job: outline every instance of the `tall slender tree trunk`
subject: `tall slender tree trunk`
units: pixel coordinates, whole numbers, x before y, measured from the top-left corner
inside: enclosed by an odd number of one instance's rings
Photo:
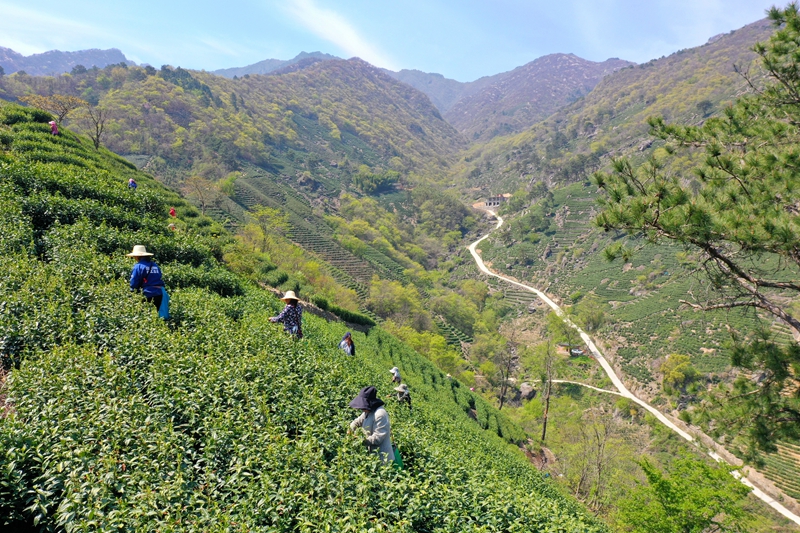
[[[545,360],[545,370],[546,374],[543,381],[544,388],[543,395],[545,402],[545,407],[543,417],[542,443],[546,441],[546,436],[548,417],[550,398],[552,383],[552,358],[550,341],[548,339],[547,348],[547,352]]]

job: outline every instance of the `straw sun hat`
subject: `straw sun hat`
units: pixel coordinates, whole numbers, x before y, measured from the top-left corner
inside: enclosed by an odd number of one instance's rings
[[[146,257],[153,256],[154,254],[147,252],[145,245],[135,245],[131,253],[125,255],[129,257]]]
[[[292,290],[288,290],[282,298],[280,298],[282,301],[286,302],[290,300],[299,301],[299,299]]]

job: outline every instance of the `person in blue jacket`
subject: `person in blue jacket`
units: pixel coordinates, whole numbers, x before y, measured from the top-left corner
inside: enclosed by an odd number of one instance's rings
[[[132,291],[140,291],[145,297],[147,301],[154,304],[157,310],[161,307],[163,295],[164,283],[162,279],[162,273],[159,267],[151,258],[154,254],[147,252],[145,245],[135,245],[132,252],[126,256],[138,259],[132,270],[130,281],[130,287]]]

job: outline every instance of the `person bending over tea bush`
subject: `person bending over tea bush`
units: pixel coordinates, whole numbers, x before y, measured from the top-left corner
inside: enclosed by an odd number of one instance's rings
[[[356,351],[354,343],[352,339],[352,336],[350,332],[347,332],[343,337],[339,344],[339,348],[343,350],[347,355],[354,356],[356,355]]]
[[[299,338],[303,337],[302,328],[302,313],[303,309],[299,302],[299,300],[292,290],[286,292],[281,299],[286,305],[279,315],[275,317],[271,317],[269,320],[274,323],[281,322],[284,326],[284,330]]]
[[[395,457],[391,441],[391,431],[389,417],[383,406],[384,402],[377,398],[377,392],[374,386],[368,386],[361,389],[360,393],[348,404],[352,408],[362,410],[361,415],[350,423],[350,432],[354,433],[360,427],[363,431],[367,447],[370,452],[377,452],[384,463],[395,462]]]
[[[126,256],[136,258],[137,261],[131,273],[130,284],[131,291],[141,291],[147,301],[154,304],[157,310],[160,310],[162,303],[164,291],[164,283],[162,279],[162,273],[158,265],[150,259],[154,254],[147,252],[146,247],[142,245],[135,245],[132,252]]]
[[[401,404],[406,404],[410,410],[411,408],[411,401],[409,389],[406,384],[401,384],[395,388],[397,401]]]

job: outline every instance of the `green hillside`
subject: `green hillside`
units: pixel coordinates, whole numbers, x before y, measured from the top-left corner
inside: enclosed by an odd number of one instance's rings
[[[353,165],[380,166],[406,174],[423,170],[441,174],[451,156],[465,145],[461,138],[422,93],[395,80],[360,59],[323,61],[296,72],[278,75],[255,75],[234,79],[167,66],[158,69],[115,65],[51,77],[16,75],[0,78],[0,98],[11,99],[32,93],[76,95],[108,111],[103,145],[117,153],[158,157],[184,173],[219,179],[245,161],[295,178],[295,172],[307,172],[315,176],[333,174],[340,180]],[[92,127],[75,114],[73,124],[77,131],[86,131]],[[271,165],[277,157],[281,165]]]
[[[79,95],[106,113],[106,128],[102,144],[179,191],[206,214],[243,238],[243,247],[259,248],[279,268],[267,276],[250,268],[239,269],[254,280],[285,288],[302,288],[305,294],[336,301],[347,311],[359,310],[375,319],[392,319],[400,328],[413,321],[413,328],[449,339],[448,357],[457,357],[461,341],[471,337],[438,313],[431,316],[422,302],[454,289],[444,287],[425,271],[447,260],[465,234],[475,227],[475,219],[454,195],[429,187],[440,180],[464,141],[422,94],[358,59],[305,65],[297,72],[232,79],[165,66],[161,70],[115,65],[53,77],[9,76],[0,79],[0,97],[11,99],[28,93]],[[381,306],[370,301],[384,292],[372,282],[374,278],[399,283],[422,317],[390,311],[398,306]],[[92,133],[92,124],[84,108],[74,111],[66,123],[81,133]],[[278,231],[256,213],[265,208],[277,209],[285,215],[286,229]]]
[[[797,444],[797,365],[796,278],[796,173],[792,164],[797,135],[782,91],[796,83],[797,18],[794,4],[784,13],[775,9],[769,14],[783,28],[765,45],[754,45],[768,34],[759,22],[695,50],[688,50],[655,62],[650,73],[636,74],[637,67],[608,78],[581,104],[557,114],[506,153],[507,167],[492,167],[503,159],[491,146],[473,171],[476,177],[484,167],[497,184],[520,184],[520,157],[532,146],[539,151],[529,157],[532,185],[520,187],[500,213],[507,216],[507,226],[480,247],[498,270],[528,280],[554,294],[597,339],[633,389],[662,409],[704,429],[728,449],[756,465],[791,498],[796,498],[797,464],[792,446]],[[757,89],[742,97],[709,70],[736,55],[731,46],[744,40],[764,58],[759,66],[746,57],[739,64]],[[715,269],[715,253],[755,281],[755,297],[740,287],[724,268]],[[637,219],[640,211],[652,226],[609,224],[608,205],[615,205],[620,220]],[[637,139],[637,129],[645,128],[644,112],[665,115],[667,122],[651,121],[654,137]],[[586,179],[590,169],[606,165],[612,155],[616,189],[608,186],[607,171]],[[620,105],[601,121],[587,121],[604,103],[616,102]],[[598,186],[603,188],[603,214],[598,217]],[[633,88],[661,87],[651,92],[634,94]],[[617,202],[617,197],[641,199],[641,203]],[[684,236],[694,233],[709,236],[703,241]],[[752,305],[759,297],[776,305]],[[709,60],[707,69],[697,67],[702,56]],[[623,83],[626,77],[639,79],[640,84]],[[630,106],[644,95],[644,107]],[[659,125],[670,134],[658,135]],[[639,187],[652,195],[646,200]]]
[[[307,315],[302,341],[292,341],[266,319],[282,305],[270,294],[229,272],[220,261],[228,237],[201,215],[177,233],[168,229],[167,205],[176,204],[184,215],[190,210],[171,193],[121,160],[67,131],[60,138],[49,135],[46,114],[8,105],[0,107],[0,222],[4,269],[0,322],[4,368],[4,410],[0,420],[0,513],[5,526],[18,530],[255,531],[603,531],[579,506],[546,482],[513,443],[524,438],[519,429],[482,400],[434,368],[432,364],[378,328],[355,336],[359,357],[347,358],[335,347],[346,326]],[[390,392],[387,368],[400,366],[414,396],[413,412],[388,401],[395,439],[407,464],[401,472],[385,467],[344,431],[354,414],[346,404],[363,385],[376,384],[382,396]],[[131,261],[123,255],[136,243],[156,252],[172,295],[172,319],[164,322],[126,286]],[[129,176],[140,181],[136,192],[125,188]]]
[[[640,250],[629,262],[608,263],[602,252],[612,244],[624,242],[635,248],[642,243],[619,232],[604,233],[592,224],[597,212],[598,189],[590,180],[591,171],[608,166],[611,157],[630,155],[636,162],[652,155],[664,158],[663,142],[650,138],[646,118],[658,114],[675,123],[696,123],[717,112],[746,88],[746,81],[734,71],[734,65],[758,73],[754,43],[768,39],[773,30],[768,21],[759,21],[698,47],[644,64],[626,68],[604,78],[591,93],[524,133],[470,149],[460,172],[466,186],[479,185],[468,194],[511,192],[515,194],[500,212],[508,220],[504,229],[480,246],[486,259],[500,272],[527,279],[579,309],[583,296],[596,297],[604,307],[604,324],[599,334],[618,369],[654,394],[658,392],[658,367],[669,353],[687,354],[700,372],[717,375],[730,369],[730,361],[722,349],[729,336],[725,325],[735,326],[753,318],[740,309],[724,314],[699,313],[679,304],[690,293],[701,297],[706,286],[700,273],[693,275],[683,247],[664,244]],[[686,154],[669,162],[673,171],[682,172],[691,165],[693,156]],[[775,335],[787,337],[778,325],[774,326]],[[764,326],[773,327],[771,319]]]
[[[510,217],[505,228],[481,246],[484,259],[492,261],[497,271],[531,281],[536,285],[561,298],[566,305],[579,304],[585,295],[594,295],[607,306],[600,335],[611,358],[629,379],[635,379],[640,385],[657,384],[657,367],[669,353],[688,354],[696,368],[703,373],[722,373],[730,368],[730,359],[722,349],[729,337],[726,325],[736,327],[751,319],[744,311],[736,310],[726,313],[700,313],[680,305],[679,300],[691,293],[699,297],[704,294],[701,274],[692,270],[686,260],[685,250],[680,246],[664,244],[640,249],[628,262],[609,262],[601,252],[617,242],[628,242],[633,246],[640,244],[635,240],[627,241],[622,233],[607,234],[591,224],[597,210],[594,201],[597,188],[585,183],[579,183],[554,190],[549,215],[543,218],[540,226],[531,227],[535,209],[517,217]]]
[[[444,121],[425,95],[360,60],[337,60],[308,65],[296,72],[233,79],[164,66],[160,70],[116,65],[53,77],[9,76],[0,79],[0,97],[10,99],[31,93],[78,95],[107,114],[103,144],[170,186],[179,189],[206,214],[233,230],[241,230],[253,222],[253,211],[265,207],[281,210],[287,217],[288,229],[282,236],[306,251],[308,260],[322,263],[327,275],[339,285],[310,281],[309,269],[289,280],[328,298],[345,287],[353,291],[345,307],[367,311],[372,276],[415,286],[425,299],[432,284],[420,274],[444,260],[475,221],[456,198],[428,187],[442,178],[454,156],[465,145],[461,136]],[[75,110],[67,122],[79,132],[91,132],[92,124],[84,110]],[[453,325],[434,326],[431,318],[425,320],[429,330],[451,333]]]
[[[459,176],[465,185],[493,193],[510,192],[533,181],[543,181],[550,185],[579,181],[607,162],[609,157],[633,153],[652,154],[661,144],[653,143],[648,133],[647,118],[651,116],[663,116],[670,122],[694,124],[719,111],[747,91],[747,83],[734,69],[757,71],[756,55],[751,49],[756,42],[766,41],[774,30],[769,22],[762,20],[726,34],[700,47],[682,50],[669,56],[619,70],[607,76],[586,96],[561,109],[524,133],[495,139],[488,144],[471,147],[461,162]]]

